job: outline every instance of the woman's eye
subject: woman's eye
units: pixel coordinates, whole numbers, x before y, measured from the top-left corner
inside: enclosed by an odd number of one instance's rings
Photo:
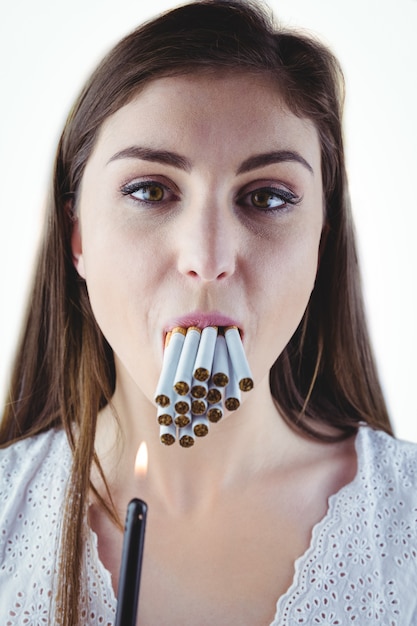
[[[272,188],[261,188],[253,191],[242,197],[241,204],[264,211],[278,211],[290,205],[296,204],[299,200],[295,194],[287,190]]]
[[[152,203],[159,203],[171,199],[173,195],[169,190],[169,189],[160,183],[149,181],[143,182],[135,182],[124,185],[121,191],[124,196],[129,196],[138,201],[151,204]]]

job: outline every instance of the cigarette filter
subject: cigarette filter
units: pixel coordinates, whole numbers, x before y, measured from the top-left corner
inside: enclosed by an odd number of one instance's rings
[[[229,379],[228,352],[225,337],[222,335],[218,335],[215,348],[214,355],[212,373],[212,382],[218,387],[222,387],[227,386]]]
[[[188,394],[191,386],[193,368],[200,340],[201,330],[196,327],[189,327],[186,335],[179,359],[174,379],[174,390],[180,395],[184,395]]]
[[[192,447],[194,444],[194,435],[191,423],[185,427],[179,429],[179,442],[182,447],[187,448]]]
[[[175,443],[176,439],[176,429],[175,425],[171,423],[170,425],[160,425],[160,441],[165,445],[171,445]]]
[[[207,381],[210,377],[213,359],[217,336],[218,327],[211,326],[203,328],[194,367],[194,378],[199,381]]]
[[[209,431],[208,419],[206,415],[199,416],[193,417],[192,427],[194,433],[196,437],[203,437],[207,435]]]
[[[168,334],[164,354],[162,368],[155,395],[155,400],[156,404],[165,407],[169,405],[171,401],[171,395],[176,369],[185,339],[186,330],[178,327]]]
[[[228,327],[225,331],[225,338],[231,363],[239,384],[239,388],[243,391],[250,391],[253,387],[253,378],[249,366],[238,329],[235,327]]]

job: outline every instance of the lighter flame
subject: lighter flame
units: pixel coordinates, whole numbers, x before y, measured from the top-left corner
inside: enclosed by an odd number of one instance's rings
[[[139,447],[136,457],[135,466],[135,475],[143,478],[146,476],[148,464],[148,452],[146,442],[142,442]]]

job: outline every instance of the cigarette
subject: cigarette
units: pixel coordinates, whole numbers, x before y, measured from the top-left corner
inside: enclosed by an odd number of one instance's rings
[[[209,431],[208,419],[206,415],[201,415],[203,416],[193,417],[192,427],[194,433],[196,437],[203,437],[207,435]]]
[[[174,423],[179,427],[183,427],[188,426],[191,422],[192,421],[192,417],[190,413],[189,412],[185,414],[177,414],[174,419]]]
[[[192,401],[191,406],[191,411],[193,415],[202,415],[206,412],[207,408],[207,402],[203,399],[196,399]]]
[[[179,429],[179,442],[182,447],[187,448],[192,447],[194,444],[194,435],[191,423],[187,426]]]
[[[218,387],[223,387],[227,385],[229,380],[228,355],[225,337],[222,335],[217,335],[216,344],[214,353],[212,373],[212,382]]]
[[[161,372],[155,395],[155,403],[163,407],[169,406],[171,402],[172,388],[179,358],[184,344],[186,329],[178,327],[169,332],[167,336]]]
[[[208,409],[207,413],[207,417],[209,421],[213,423],[217,423],[223,416],[223,409],[221,404],[220,403],[216,405],[213,405]]]
[[[208,390],[208,383],[204,381],[195,381],[194,379],[191,389],[191,396],[195,398],[204,398],[207,396]]]
[[[176,440],[176,428],[174,424],[168,425],[160,425],[160,441],[165,445],[172,445]]]
[[[158,406],[157,415],[157,420],[160,425],[168,425],[172,423],[174,414],[173,409],[171,406],[167,407]]]
[[[189,412],[191,408],[190,402],[188,396],[180,396],[174,393],[175,397],[174,405],[175,411],[175,412],[179,414],[185,414]]]
[[[243,391],[250,391],[253,387],[253,380],[251,371],[249,367],[239,332],[237,327],[228,327],[225,331],[225,338],[231,363],[239,384],[239,388]]]
[[[208,326],[203,329],[201,333],[201,337],[194,365],[194,378],[199,381],[207,381],[210,377],[218,329],[214,326]]]
[[[241,391],[248,391],[253,388],[253,378],[248,364],[238,328],[233,326],[219,329],[213,325],[202,329],[193,326],[187,329],[180,327],[175,328],[167,335],[162,369],[155,396],[155,400],[158,405],[157,419],[160,426],[160,441],[166,445],[172,445],[177,439],[181,446],[187,448],[193,446],[197,437],[203,437],[208,434],[210,423],[215,423],[222,419],[225,410],[234,411],[239,408],[241,401]]]
[[[217,404],[221,401],[222,397],[222,393],[220,389],[214,385],[210,385],[207,394],[206,399],[209,404]]]
[[[225,398],[224,403],[226,410],[233,411],[238,409],[240,405],[240,401],[241,395],[238,380],[234,372],[230,381],[226,388],[225,393]]]
[[[201,336],[201,329],[194,327],[189,327],[187,331],[179,359],[174,379],[174,390],[180,395],[184,395],[188,394],[190,389],[195,360]]]

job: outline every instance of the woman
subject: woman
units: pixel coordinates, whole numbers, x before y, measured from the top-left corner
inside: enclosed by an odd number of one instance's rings
[[[11,391],[1,425],[2,454],[1,615],[4,623],[111,624],[114,619],[122,540],[122,522],[128,501],[139,494],[149,505],[138,624],[328,624],[357,623],[413,624],[417,610],[411,587],[416,568],[416,447],[394,440],[373,361],[364,316],[346,184],[341,125],[343,86],[339,65],[329,51],[312,39],[275,28],[256,4],[208,0],[187,5],[149,22],[119,43],[96,70],[71,111],[58,148],[50,208],[26,322],[12,377]],[[225,416],[207,437],[188,450],[160,445],[153,398],[163,360],[165,336],[175,327],[238,326],[256,385],[235,413]],[[148,443],[150,463],[146,479],[136,480],[132,469],[140,441]]]

